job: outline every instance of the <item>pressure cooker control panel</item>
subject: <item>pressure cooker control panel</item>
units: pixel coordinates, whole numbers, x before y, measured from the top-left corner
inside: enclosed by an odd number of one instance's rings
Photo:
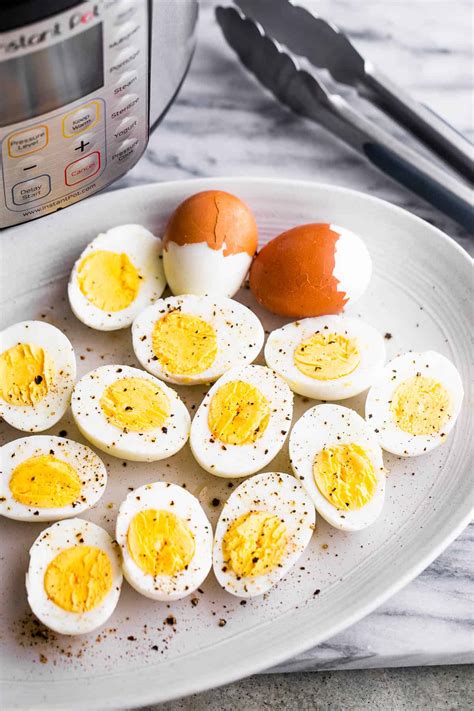
[[[145,0],[105,0],[101,2],[85,2],[70,10],[41,22],[6,33],[0,33],[0,83],[2,98],[0,109],[1,184],[0,201],[0,228],[33,219],[71,204],[105,187],[130,169],[143,153],[148,139],[149,63],[149,3]]]

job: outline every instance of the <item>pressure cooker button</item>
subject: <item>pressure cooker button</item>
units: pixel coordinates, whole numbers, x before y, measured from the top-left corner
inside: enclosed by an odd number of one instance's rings
[[[136,152],[140,142],[137,138],[133,139],[127,139],[120,144],[117,149],[112,155],[112,160],[116,163],[121,163],[131,158]]]
[[[98,122],[100,113],[99,104],[97,101],[93,101],[88,104],[80,107],[67,114],[63,119],[62,126],[63,136],[69,138],[77,135],[92,127]]]
[[[127,21],[121,25],[115,34],[112,40],[109,44],[109,48],[114,50],[120,49],[129,41],[134,37],[140,28],[140,26],[135,22]]]
[[[88,155],[74,161],[67,166],[65,170],[65,181],[66,185],[70,186],[74,185],[94,176],[99,172],[101,164],[100,155],[99,151],[96,151]]]
[[[43,149],[48,144],[48,129],[46,125],[38,125],[12,134],[8,139],[8,153],[10,157],[14,158],[31,154]]]
[[[96,141],[95,137],[93,133],[85,133],[76,139],[72,144],[72,149],[77,156],[79,157],[90,152],[94,146],[95,148]]]
[[[33,155],[33,156],[25,158],[17,163],[19,164],[14,166],[18,169],[18,175],[24,176],[24,178],[28,178],[33,176],[41,170],[42,165],[44,162],[44,158],[39,156]]]
[[[27,180],[17,183],[12,189],[12,193],[13,203],[16,205],[22,205],[36,201],[48,195],[51,191],[51,181],[50,176],[45,174],[32,179]]]
[[[122,141],[135,131],[138,125],[138,118],[135,116],[128,116],[121,121],[118,125],[114,132],[114,137],[116,141]]]
[[[140,49],[134,46],[130,46],[120,51],[114,63],[110,68],[110,73],[115,73],[126,69],[136,61],[140,54]]]
[[[115,84],[114,93],[115,96],[121,96],[125,92],[129,90],[136,82],[138,78],[138,73],[134,70],[130,70],[123,73]]]
[[[131,93],[126,95],[118,102],[114,111],[112,111],[111,116],[112,119],[122,119],[136,106],[140,99],[139,95]]]
[[[115,24],[120,24],[126,21],[133,15],[136,10],[136,0],[118,0],[113,3],[113,9],[116,13],[116,17]]]

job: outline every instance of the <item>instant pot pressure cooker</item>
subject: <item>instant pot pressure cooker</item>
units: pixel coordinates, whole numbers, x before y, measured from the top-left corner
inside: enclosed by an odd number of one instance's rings
[[[100,0],[80,2],[69,0],[1,0],[0,5],[0,143],[1,151],[0,228],[21,223],[61,209],[102,189],[130,170],[144,152],[149,134],[157,125],[175,96],[185,75],[193,53],[198,8],[196,0]]]

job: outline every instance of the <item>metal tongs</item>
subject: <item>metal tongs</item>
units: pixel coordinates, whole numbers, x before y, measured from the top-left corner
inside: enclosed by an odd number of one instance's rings
[[[471,190],[467,182],[474,180],[473,147],[469,141],[427,108],[417,102],[382,74],[355,49],[348,38],[333,25],[286,0],[234,0],[241,10],[231,7],[216,7],[216,18],[229,45],[235,50],[243,64],[283,103],[297,113],[318,123],[363,155],[375,166],[470,230],[474,231],[474,214]],[[315,66],[327,69],[335,81],[353,86],[360,95],[371,101],[411,133],[464,179],[465,183],[430,159],[412,149],[356,110],[340,95],[329,90],[319,78],[301,68],[289,51],[307,59]]]

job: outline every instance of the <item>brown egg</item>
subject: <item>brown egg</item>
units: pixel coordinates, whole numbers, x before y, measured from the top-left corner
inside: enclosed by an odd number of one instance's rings
[[[257,299],[266,309],[283,316],[298,318],[339,313],[346,305],[360,297],[368,285],[372,269],[371,258],[362,240],[350,231],[330,224],[316,223],[296,227],[281,234],[269,242],[256,256],[250,269],[250,288]]]
[[[181,203],[171,217],[165,229],[163,258],[165,271],[169,286],[175,295],[186,293],[231,296],[236,293],[247,273],[258,244],[258,234],[256,222],[252,212],[238,197],[223,191],[211,190],[195,194]]]

